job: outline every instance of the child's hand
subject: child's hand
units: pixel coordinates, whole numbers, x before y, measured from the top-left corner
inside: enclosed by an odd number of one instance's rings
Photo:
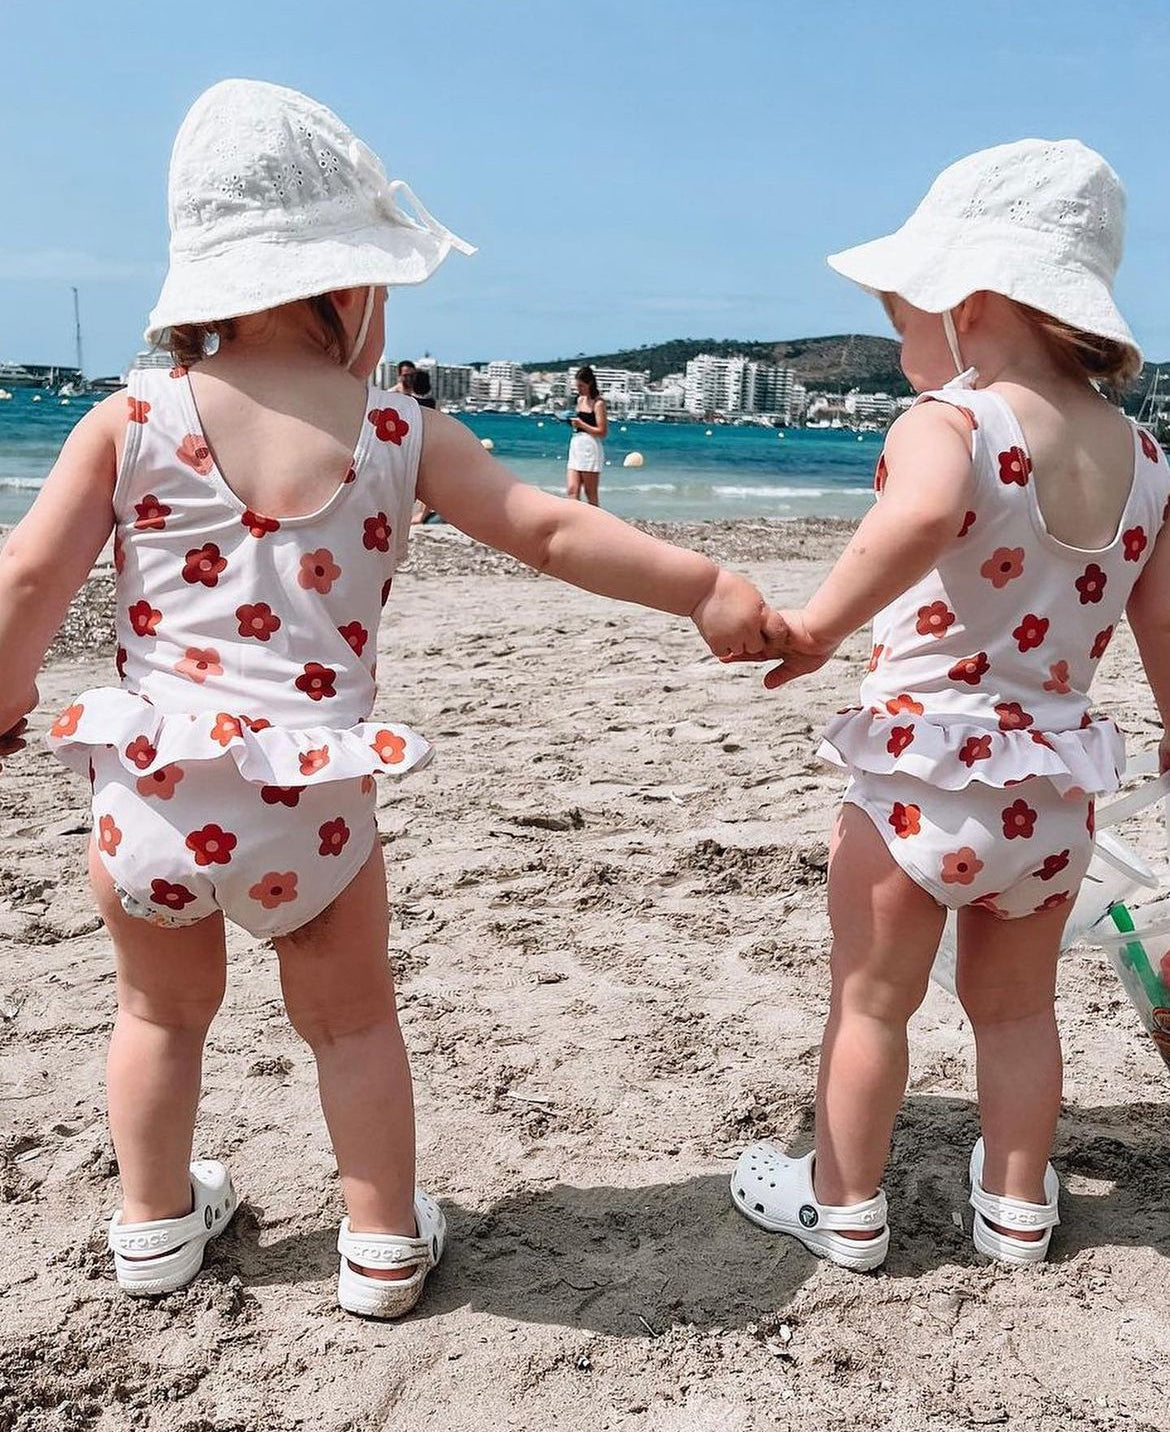
[[[720,569],[711,587],[691,613],[691,617],[713,654],[725,661],[764,659],[765,647],[763,624],[767,609],[762,596],[755,586],[743,578]]]
[[[0,707],[0,757],[7,757],[24,748],[26,743],[22,737],[28,723],[25,716],[36,708],[39,701],[39,693],[35,685],[25,698]]]
[[[774,690],[799,677],[810,674],[824,665],[836,649],[836,645],[815,637],[809,630],[804,610],[767,611],[764,630],[765,646],[768,657],[781,656],[781,664],[768,672],[763,681],[767,689]]]

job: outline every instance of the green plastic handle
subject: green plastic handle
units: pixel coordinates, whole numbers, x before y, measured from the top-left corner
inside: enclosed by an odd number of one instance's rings
[[[1159,976],[1152,968],[1146,950],[1140,941],[1127,942],[1123,949],[1124,957],[1139,979],[1153,1009],[1164,1005],[1166,994]],[[1132,917],[1126,906],[1120,902],[1110,906],[1109,913],[1118,931],[1123,934],[1133,932],[1135,927]]]

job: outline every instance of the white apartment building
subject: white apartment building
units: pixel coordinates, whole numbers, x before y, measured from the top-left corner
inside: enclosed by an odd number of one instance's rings
[[[494,360],[488,364],[486,372],[489,389],[489,401],[522,410],[529,406],[530,382],[527,374],[519,364],[505,360]]]
[[[702,354],[688,362],[685,379],[685,405],[688,410],[701,414],[706,412],[775,414],[787,422],[793,419],[798,386],[791,368],[749,359],[743,356],[724,357]]]
[[[685,404],[685,392],[682,386],[671,385],[656,389],[648,388],[643,395],[642,413],[647,416],[663,416],[683,412]]]
[[[847,394],[843,401],[843,407],[845,412],[864,421],[884,421],[892,418],[897,410],[899,401],[887,393],[865,393],[854,390]]]
[[[469,365],[443,364],[428,356],[417,361],[417,367],[428,372],[432,385],[432,394],[438,406],[466,402],[470,396],[473,368]]]

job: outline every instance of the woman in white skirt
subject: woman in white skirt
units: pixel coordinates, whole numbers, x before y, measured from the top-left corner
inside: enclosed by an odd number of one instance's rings
[[[588,503],[599,506],[599,480],[604,461],[603,440],[609,432],[605,401],[600,395],[594,372],[590,366],[583,366],[576,374],[577,397],[576,414],[568,420],[575,431],[570,441],[567,468],[567,498],[577,500],[583,493]]]

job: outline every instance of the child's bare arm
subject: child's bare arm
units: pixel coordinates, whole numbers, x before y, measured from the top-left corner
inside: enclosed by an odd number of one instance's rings
[[[1127,607],[1127,615],[1137,643],[1142,661],[1164,728],[1161,763],[1163,771],[1170,768],[1170,728],[1170,525],[1164,524],[1145,567],[1131,594]]]
[[[542,572],[599,594],[692,618],[716,655],[759,653],[766,649],[761,630],[766,609],[758,591],[747,581],[722,570],[707,558],[644,535],[607,513],[543,493],[519,480],[490,456],[466,426],[440,413],[428,411],[424,414],[425,434],[417,495],[466,533]]]
[[[11,533],[0,553],[0,667],[6,675],[0,691],[0,733],[10,732],[37,703],[35,680],[45,652],[62,623],[70,602],[83,583],[110,534],[113,522],[112,497],[116,477],[117,447],[125,420],[125,395],[116,394],[89,412],[74,428],[31,510]]]

